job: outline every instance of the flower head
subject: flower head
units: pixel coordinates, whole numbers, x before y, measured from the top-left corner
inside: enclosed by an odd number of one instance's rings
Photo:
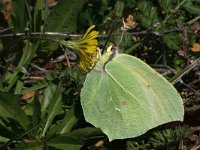
[[[88,71],[96,61],[97,59],[97,45],[98,43],[96,38],[98,37],[98,32],[94,30],[92,30],[95,26],[96,25],[92,25],[92,26],[88,28],[82,39],[77,41],[62,41],[62,44],[68,48],[72,49],[77,55],[79,59],[79,64],[80,68],[84,70],[84,71]]]

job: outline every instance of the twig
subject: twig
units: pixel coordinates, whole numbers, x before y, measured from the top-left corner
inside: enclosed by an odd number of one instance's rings
[[[163,34],[158,32],[157,31],[153,31],[149,29],[143,31],[135,32],[125,32],[124,35],[142,35],[146,34],[150,33],[148,34],[153,34],[157,36],[162,36],[164,34],[168,34],[169,33],[178,31],[182,31],[184,26],[178,25],[180,26],[173,28],[175,29],[168,30],[163,32]],[[37,37],[37,36],[41,38],[41,35],[52,36],[62,36],[66,38],[76,38],[78,39],[82,37],[84,35],[78,34],[71,34],[63,32],[44,32],[46,33],[40,32],[33,32],[29,35],[31,36],[32,35]],[[27,34],[25,33],[10,33],[8,34],[4,34],[0,35],[0,38],[5,37],[14,37],[27,36]],[[105,34],[101,34],[97,37],[102,38],[106,38],[110,35]],[[120,36],[123,34],[113,34],[113,36]]]
[[[168,66],[164,65],[153,65],[152,67],[158,72],[164,76],[171,74],[176,74],[176,70]]]
[[[188,37],[188,33],[186,28],[185,27],[182,31],[183,35],[182,40],[182,47],[183,51],[182,49],[183,53],[183,57],[188,58],[188,52],[189,44]]]
[[[65,58],[66,59],[68,68],[70,68],[71,67],[69,59],[66,52],[64,52]]]
[[[60,62],[64,60],[65,60],[65,55],[64,54],[59,56],[53,60],[50,61],[53,63],[55,63]]]
[[[200,105],[194,105],[191,107],[185,107],[185,112],[194,112],[200,110]]]
[[[106,140],[104,137],[103,139],[101,139],[96,143],[93,145],[89,147],[87,147],[91,150],[97,150],[105,144]]]
[[[34,80],[44,80],[46,78],[42,77],[32,76],[28,77],[27,78],[27,79]]]
[[[184,71],[182,71],[175,76],[172,80],[171,83],[174,85],[179,82],[184,75],[188,73],[195,67],[200,64],[200,58],[197,59],[191,64],[184,69],[182,70]]]
[[[61,32],[43,32],[45,33],[41,32],[32,32],[31,35],[37,35],[35,36],[39,35],[37,36],[46,35],[58,36],[71,37],[79,38],[83,35],[77,34],[72,34]],[[17,36],[26,36],[26,33],[8,33],[10,34],[6,34],[0,35],[0,37],[11,37],[14,36],[12,37]]]
[[[198,16],[193,19],[187,22],[186,24],[190,25],[194,23],[195,22],[200,19],[200,16]]]
[[[14,28],[15,27],[10,27],[2,30],[0,30],[0,34],[1,34]]]
[[[180,83],[182,84],[189,89],[194,92],[200,94],[200,93],[188,85],[184,83],[182,79],[180,79]]]
[[[193,150],[199,150],[200,146],[200,144],[194,146],[190,149]]]
[[[67,66],[70,68],[71,67],[69,59],[66,51],[62,44],[59,44],[61,48],[64,52],[64,55],[67,62]]]
[[[104,140],[99,140],[95,145],[95,147],[99,148],[104,144]]]
[[[124,36],[125,32],[125,30],[122,30],[122,31],[119,42],[118,43],[120,44]]]
[[[31,66],[45,73],[49,72],[48,71],[48,70],[45,69],[38,66],[33,63],[31,63]]]

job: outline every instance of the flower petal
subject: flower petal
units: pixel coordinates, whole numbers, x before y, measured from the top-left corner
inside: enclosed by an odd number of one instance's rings
[[[96,26],[94,25],[93,25],[89,27],[83,37],[84,39],[90,31]]]

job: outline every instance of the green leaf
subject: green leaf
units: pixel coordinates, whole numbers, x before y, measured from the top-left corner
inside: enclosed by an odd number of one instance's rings
[[[102,134],[101,130],[96,128],[91,128],[90,127],[86,128],[78,129],[66,134],[61,134],[61,135],[47,141],[47,145],[53,147],[57,148],[62,149],[78,150],[83,146],[84,142],[85,141],[91,137],[97,137],[97,140],[99,135],[103,135]]]
[[[101,128],[104,133],[108,136],[109,140],[120,139],[135,137],[142,135],[150,129],[165,123],[178,120],[182,121],[184,113],[183,106],[183,102],[180,96],[172,85],[168,81],[149,66],[137,58],[126,54],[119,54],[107,63],[107,58],[104,58],[98,62],[94,69],[88,74],[81,92],[81,104],[83,108],[83,112],[86,120],[95,126]]]
[[[44,145],[45,144],[41,143],[35,142],[37,143],[32,143],[34,144],[30,143],[26,145],[20,145],[13,149],[16,150],[43,150],[44,149]]]
[[[60,133],[62,134],[70,132],[73,127],[75,124],[76,122],[77,124],[78,119],[75,115],[74,108],[68,111],[66,116],[63,120],[61,125],[61,129]]]
[[[20,94],[23,94],[34,91],[39,90],[48,86],[48,83],[44,82],[38,82],[40,83],[33,84],[32,87],[25,88],[22,90]]]
[[[88,138],[93,137],[104,136],[103,132],[98,128],[91,127],[87,127],[85,128],[80,128],[72,131],[72,132],[65,134],[63,135],[68,135],[72,137],[79,137],[81,139],[86,140]]]
[[[164,41],[168,48],[169,47],[171,49],[176,50],[180,50],[181,48],[181,39],[179,35],[180,34],[174,33],[170,33],[165,35],[164,36]]]
[[[22,80],[18,80],[17,83],[14,94],[17,95],[21,94],[21,92],[24,86],[24,82]]]
[[[36,94],[33,101],[33,123],[31,123],[36,125],[40,123],[41,121],[41,107],[39,99],[39,96],[37,92]]]
[[[47,109],[47,117],[44,127],[43,131],[42,136],[45,136],[46,133],[49,127],[50,127],[53,120],[56,115],[58,115],[61,110],[62,106],[62,96],[63,88],[61,83],[60,82],[56,89],[52,97],[51,98],[51,103],[50,103],[48,108]]]
[[[139,6],[137,6],[138,8],[140,13],[138,14],[138,18],[142,26],[146,27],[147,28],[148,28],[152,26],[156,23],[158,22],[158,13],[156,7],[154,7],[152,3],[148,1],[139,1],[137,5]]]
[[[158,0],[160,6],[163,10],[164,15],[165,14],[168,14],[172,12],[173,8],[175,5],[173,1],[169,0]]]
[[[86,0],[59,0],[56,6],[51,9],[49,13],[50,14],[47,19],[46,27],[46,31],[55,32],[61,32],[76,33],[78,28],[78,24],[77,23],[79,18],[78,15],[80,14],[84,4],[88,1]],[[52,52],[58,48],[58,43],[51,43],[47,41],[47,42],[41,42],[42,52],[51,54],[51,52]],[[57,37],[61,40],[65,38],[63,37]],[[67,9],[67,13],[66,11]]]
[[[0,90],[0,103],[1,107],[0,108],[4,108],[4,110],[0,109],[0,116],[4,118],[9,117],[10,117],[15,120],[19,122],[21,126],[25,129],[28,129],[30,123],[28,119],[28,118],[20,107],[20,105],[18,101],[18,97],[14,95],[8,93],[2,92]],[[4,112],[6,113],[1,113]]]
[[[48,146],[53,147],[58,149],[67,150],[65,149],[74,150],[80,150],[81,146],[82,148],[83,143],[81,142],[76,138],[68,136],[59,136],[53,139],[48,141],[47,144]]]
[[[76,32],[78,27],[77,24],[78,19],[78,15],[79,15],[81,10],[82,10],[83,5],[88,1],[86,0],[59,0],[57,5],[52,9],[48,18],[47,25],[47,31],[68,32]],[[67,13],[66,11],[67,9]]]
[[[16,0],[12,0],[12,4],[14,11],[14,13],[15,17],[12,17],[13,25],[16,29],[17,32],[24,32],[24,30],[27,24],[28,18],[28,13],[26,7],[26,0],[19,0],[21,1]]]
[[[8,124],[10,125],[9,128],[7,123],[9,122],[5,122],[8,120],[4,120],[2,117],[1,119],[3,120],[0,120],[0,132],[1,130],[0,135],[1,137],[8,138],[8,139],[13,137],[13,135],[15,135],[20,131],[16,129],[16,124],[11,124],[13,125]],[[16,123],[15,121],[14,123]]]
[[[36,1],[34,8],[34,17],[33,15],[34,19],[33,17],[34,23],[34,30],[35,32],[39,32],[42,25],[42,19],[44,18],[42,18],[44,14],[43,13],[44,1]]]
[[[52,97],[56,89],[56,85],[50,82],[46,89],[45,90],[44,94],[44,98],[41,105],[41,118],[44,118],[48,107],[51,102],[52,99],[53,101]]]
[[[66,112],[65,117],[62,119],[60,124],[58,124],[51,128],[51,130],[47,133],[50,135],[54,135],[55,133],[60,134],[64,134],[70,132],[76,123],[77,123],[78,119],[75,115],[75,112],[73,107],[71,110],[70,108],[70,110]]]
[[[9,85],[3,89],[5,89],[5,91],[9,91],[15,84],[18,80],[20,76],[19,73],[24,71],[23,70],[23,69],[27,69],[26,68],[34,56],[39,44],[39,42],[37,42],[34,44],[32,44],[29,40],[28,42],[27,40],[26,45],[23,50],[23,55],[22,55],[18,64],[16,70],[12,75],[11,73],[11,76],[8,81],[7,81]],[[21,89],[17,89],[17,92],[21,91]],[[22,86],[21,84],[20,86]]]
[[[125,51],[123,52],[127,54],[130,53],[143,44],[141,42],[137,42],[139,43],[136,43]]]
[[[10,139],[0,136],[0,143],[5,142],[6,142]]]
[[[193,2],[188,2],[184,4],[184,8],[189,12],[196,15],[200,15],[200,5],[195,5],[191,3]]]

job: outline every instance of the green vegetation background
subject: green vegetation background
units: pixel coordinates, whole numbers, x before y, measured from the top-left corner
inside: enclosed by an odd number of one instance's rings
[[[122,149],[147,149],[151,148],[160,149],[168,147],[177,148],[178,143],[182,140],[190,137],[192,133],[188,127],[178,127],[174,129],[168,126],[161,127],[151,134],[147,132],[146,137],[141,137],[134,139],[114,142],[110,143],[105,135],[98,129],[85,122],[83,117],[79,98],[80,90],[84,81],[85,75],[78,69],[76,60],[73,54],[68,51],[69,61],[63,60],[52,63],[52,60],[60,60],[60,56],[64,54],[63,47],[53,40],[71,40],[79,38],[79,35],[84,33],[89,26],[96,24],[96,30],[100,31],[99,42],[99,46],[102,50],[112,28],[114,30],[113,34],[109,40],[109,43],[119,43],[121,52],[133,55],[143,60],[165,75],[167,79],[171,80],[178,75],[184,73],[184,69],[192,62],[198,58],[200,54],[192,49],[194,43],[199,43],[200,37],[199,29],[200,29],[200,0],[180,0],[176,1],[170,0],[125,0],[123,13],[118,16],[114,10],[117,0],[59,0],[50,5],[47,1],[19,0],[12,0],[10,9],[10,3],[0,0],[0,9],[0,145],[0,149],[68,149],[72,150],[83,149],[116,149],[115,146]],[[199,105],[199,96],[196,87],[193,87],[192,97],[189,98],[185,105],[190,107],[194,103]],[[62,37],[59,33],[53,35],[43,34],[46,32],[55,32],[64,33],[67,35]],[[34,92],[33,96],[24,100],[21,97],[27,94],[31,96],[30,92]],[[182,90],[182,84],[177,83],[176,88],[181,92]],[[15,33],[23,33],[16,36]],[[103,144],[98,145],[102,140]],[[194,81],[196,76],[192,76]],[[129,141],[126,147],[126,141]],[[122,31],[122,28],[127,30]]]

